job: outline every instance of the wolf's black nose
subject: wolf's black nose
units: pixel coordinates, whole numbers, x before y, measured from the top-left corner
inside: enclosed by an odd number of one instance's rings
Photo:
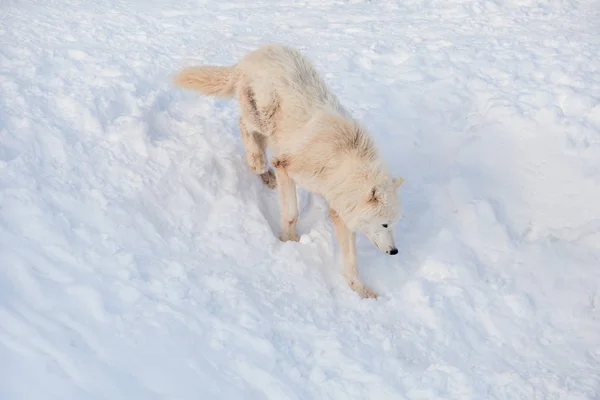
[[[389,254],[394,255],[396,255],[398,253],[398,249],[396,248],[394,248],[390,250]]]

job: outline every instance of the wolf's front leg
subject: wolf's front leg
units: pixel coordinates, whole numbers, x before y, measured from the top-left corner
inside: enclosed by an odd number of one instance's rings
[[[277,160],[274,160],[276,179],[278,183],[280,198],[281,216],[282,236],[279,238],[283,241],[298,241],[299,239],[296,232],[296,227],[298,219],[298,210],[296,188],[294,181],[288,175],[283,164]]]
[[[361,282],[359,275],[356,260],[355,233],[350,230],[335,211],[330,208],[329,215],[334,227],[341,250],[344,266],[344,275],[350,287],[355,291],[363,298],[377,298],[376,293],[368,286]]]

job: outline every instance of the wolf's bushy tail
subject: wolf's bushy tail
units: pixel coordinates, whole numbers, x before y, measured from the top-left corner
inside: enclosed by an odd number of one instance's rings
[[[193,89],[205,95],[223,97],[231,97],[234,95],[237,82],[237,75],[234,66],[196,66],[184,68],[175,75],[172,82],[177,86],[188,89]]]

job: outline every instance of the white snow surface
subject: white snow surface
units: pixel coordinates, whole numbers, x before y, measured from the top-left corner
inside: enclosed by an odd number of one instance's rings
[[[600,25],[598,1],[468,0],[308,0],[303,2],[192,0],[1,0],[0,5],[0,400],[96,399],[592,399],[600,397]],[[323,200],[299,190],[301,242],[280,243],[278,198],[245,166],[237,122],[238,104],[174,88],[169,80],[180,67],[196,64],[232,64],[249,51],[271,41],[298,47],[312,60],[341,101],[369,127],[392,171],[406,179],[400,190],[405,215],[396,229],[399,256],[381,255],[364,236],[358,236],[358,263],[362,278],[382,296],[377,300],[361,300],[344,282],[339,251]]]

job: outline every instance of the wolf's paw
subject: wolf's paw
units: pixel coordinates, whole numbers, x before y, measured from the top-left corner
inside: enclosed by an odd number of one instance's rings
[[[299,240],[299,238],[297,234],[295,233],[291,234],[287,234],[283,233],[279,238],[282,242],[293,241],[298,242]]]
[[[368,286],[358,281],[353,280],[349,280],[349,284],[350,286],[354,291],[358,293],[361,298],[370,298],[377,299],[378,295]]]
[[[277,182],[275,174],[273,170],[269,169],[265,172],[260,174],[260,176],[263,182],[268,188],[273,189],[277,186]]]

